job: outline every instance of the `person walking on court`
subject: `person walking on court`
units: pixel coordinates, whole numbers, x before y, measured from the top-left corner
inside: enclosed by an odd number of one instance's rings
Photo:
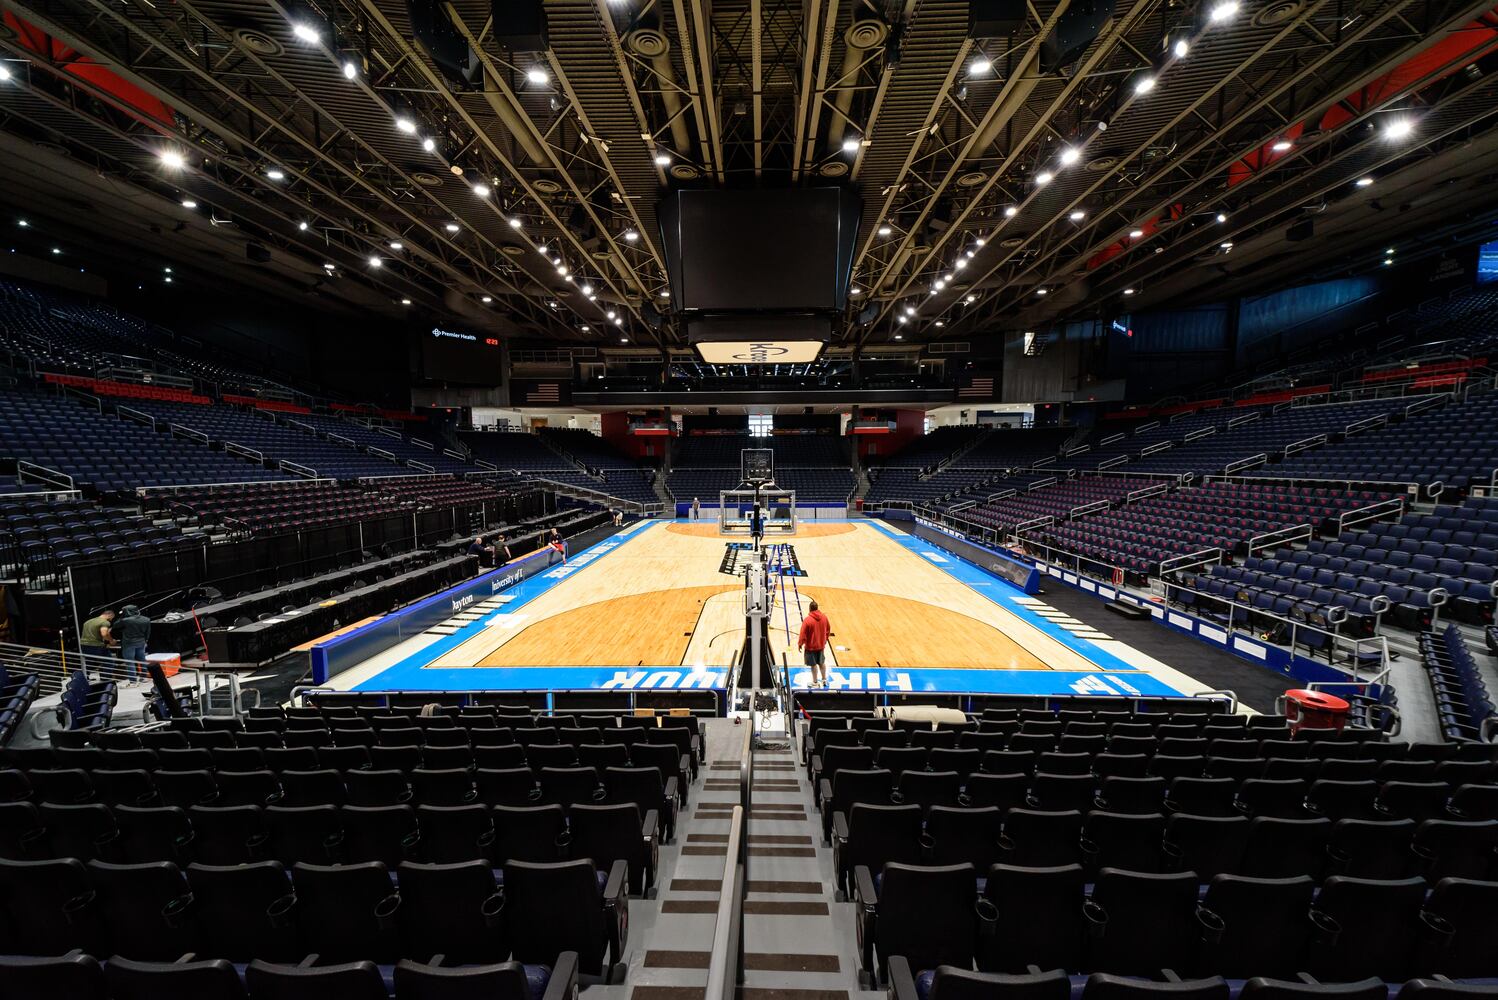
[[[820,611],[816,602],[811,600],[808,613],[803,621],[798,638],[798,650],[804,651],[804,663],[812,672],[812,687],[827,687],[825,659],[825,649],[830,633],[830,622],[826,615]]]
[[[691,520],[695,522],[700,520],[700,499],[694,496],[691,507]]]
[[[115,613],[112,609],[105,609],[95,616],[85,621],[81,628],[81,651],[85,656],[108,657],[112,656],[111,647],[118,644],[110,632]]]
[[[147,647],[151,626],[151,620],[141,613],[136,605],[123,606],[121,617],[111,631],[119,640],[122,661],[131,672],[132,680],[145,681],[148,677]]]

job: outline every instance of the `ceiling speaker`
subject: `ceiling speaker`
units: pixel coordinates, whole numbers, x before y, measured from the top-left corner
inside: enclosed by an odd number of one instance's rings
[[[1041,42],[1040,67],[1042,72],[1050,73],[1076,62],[1097,37],[1103,27],[1113,16],[1115,0],[1084,0],[1068,8],[1058,21],[1053,31]]]
[[[480,61],[467,41],[458,30],[438,0],[407,0],[413,34],[445,78],[458,89],[477,89],[482,80],[483,69]]]
[[[493,0],[491,7],[493,19],[493,34],[497,42],[514,52],[541,52],[548,48],[547,24],[541,0]]]

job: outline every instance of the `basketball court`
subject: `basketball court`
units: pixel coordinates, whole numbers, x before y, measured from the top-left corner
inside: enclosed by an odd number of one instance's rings
[[[1193,694],[1208,686],[1073,618],[970,563],[881,521],[861,520],[802,520],[770,542],[769,644],[777,664],[787,663],[793,688],[809,684],[794,640],[810,600],[816,600],[833,623],[827,658],[831,688],[868,691],[1154,695]],[[328,687],[366,690],[525,690],[574,688],[723,688],[745,645],[744,577],[724,572],[727,547],[746,545],[721,536],[717,521],[643,521],[496,596],[464,608],[446,621],[337,675]],[[775,573],[774,566],[790,566],[792,551],[799,575]]]

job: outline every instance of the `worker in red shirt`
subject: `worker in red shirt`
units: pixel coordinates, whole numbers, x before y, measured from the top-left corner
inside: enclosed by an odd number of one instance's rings
[[[809,607],[809,611],[802,623],[798,639],[798,650],[804,650],[804,664],[812,670],[812,687],[826,687],[825,649],[830,633],[830,622],[826,615],[819,611],[816,601],[811,601]]]

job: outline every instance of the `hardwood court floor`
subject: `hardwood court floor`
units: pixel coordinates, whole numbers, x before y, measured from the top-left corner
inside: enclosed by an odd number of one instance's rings
[[[431,666],[446,668],[576,665],[581,666],[726,666],[735,658],[743,639],[742,583],[718,572],[724,549],[715,525],[661,524],[648,528],[618,549],[580,569],[511,615],[502,615],[480,633],[438,658]],[[855,523],[808,525],[791,542],[807,575],[795,580],[802,608],[814,597],[831,619],[834,634],[828,659],[837,667],[951,667],[1091,670],[1094,663],[868,525]],[[794,591],[786,580],[787,615],[777,606],[771,632],[772,644],[796,660],[794,634],[799,626]],[[808,528],[840,529],[812,533]]]

